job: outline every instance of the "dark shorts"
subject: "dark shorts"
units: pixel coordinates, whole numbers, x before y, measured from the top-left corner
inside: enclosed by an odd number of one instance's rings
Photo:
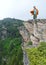
[[[36,19],[37,17],[37,15],[33,15],[33,19]]]

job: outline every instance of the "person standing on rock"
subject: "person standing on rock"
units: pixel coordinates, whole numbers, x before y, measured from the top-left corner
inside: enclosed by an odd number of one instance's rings
[[[37,19],[38,11],[38,9],[34,6],[32,11],[29,12],[33,15],[33,19]]]
[[[35,6],[32,8],[34,9],[29,12],[33,15],[33,19],[34,29],[33,36],[32,34],[31,39],[32,41],[34,46],[37,46],[39,42],[38,33],[38,28],[37,21],[37,17],[38,13],[39,13],[37,8]]]

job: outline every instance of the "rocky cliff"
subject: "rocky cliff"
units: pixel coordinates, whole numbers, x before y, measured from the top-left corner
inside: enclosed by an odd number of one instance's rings
[[[36,37],[40,39],[40,41],[46,41],[46,19],[38,19],[37,22],[37,26],[38,27],[34,26],[34,20],[30,20],[26,21],[23,22],[24,26],[22,26],[19,28],[20,32],[20,33],[25,41],[25,42],[29,42],[27,41],[31,40],[31,35],[34,34],[34,31],[36,32],[35,37],[36,35],[35,39]],[[35,30],[37,27],[38,31],[35,31]]]

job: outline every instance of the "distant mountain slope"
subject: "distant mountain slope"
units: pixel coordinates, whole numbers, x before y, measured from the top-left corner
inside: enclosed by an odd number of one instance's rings
[[[13,31],[15,31],[17,32],[18,27],[22,26],[23,24],[23,20],[20,20],[12,18],[6,18],[2,20],[0,20],[0,39],[2,37],[4,40],[4,37],[10,36],[8,35],[11,34],[9,35],[13,34]],[[14,36],[16,35],[15,32],[14,33],[13,37]]]
[[[1,23],[5,25],[12,24],[16,24],[16,26],[21,26],[23,21],[24,20],[20,20],[12,18],[6,18],[2,20],[1,19]]]

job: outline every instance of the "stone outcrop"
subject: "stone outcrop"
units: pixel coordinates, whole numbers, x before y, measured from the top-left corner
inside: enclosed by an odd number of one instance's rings
[[[25,42],[29,41],[29,40],[33,40],[33,45],[35,42],[35,44],[39,43],[38,39],[41,41],[45,41],[46,43],[46,19],[37,19],[37,25],[34,25],[34,21],[32,20],[25,21],[23,22],[24,26],[21,26],[19,29],[22,36]],[[33,37],[32,34],[33,32],[34,36]],[[30,38],[32,37],[32,39]]]
[[[30,39],[28,30],[23,26],[22,26],[20,27],[19,28],[20,34],[22,35],[24,42],[28,42]]]
[[[33,24],[27,21],[26,21],[23,23],[26,28],[31,35],[33,31]]]

